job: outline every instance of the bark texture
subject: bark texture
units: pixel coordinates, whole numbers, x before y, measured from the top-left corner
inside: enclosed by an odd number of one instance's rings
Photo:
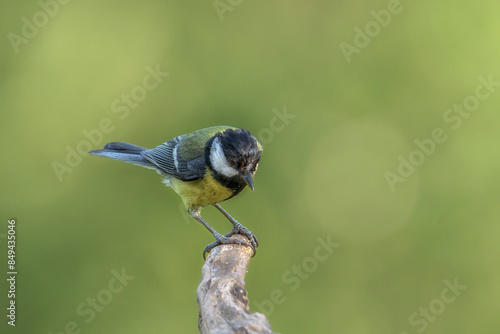
[[[271,326],[265,315],[258,313],[249,313],[249,305],[244,279],[249,264],[252,251],[249,247],[231,244],[216,247],[210,252],[202,269],[202,279],[197,291],[197,300],[199,308],[199,315],[198,326],[201,334],[226,334],[235,333],[242,334],[253,333],[272,334]],[[231,237],[243,240],[247,240],[243,235],[235,235]]]

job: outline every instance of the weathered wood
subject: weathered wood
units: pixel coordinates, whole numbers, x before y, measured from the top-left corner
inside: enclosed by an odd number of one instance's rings
[[[199,308],[199,315],[198,326],[201,334],[228,334],[232,333],[245,334],[256,333],[269,334],[273,333],[266,317],[260,313],[250,313],[244,279],[249,264],[252,251],[250,247],[230,244],[215,247],[209,254],[202,270],[202,278],[197,290],[197,300]],[[231,237],[243,240],[247,240],[243,235],[235,235]]]

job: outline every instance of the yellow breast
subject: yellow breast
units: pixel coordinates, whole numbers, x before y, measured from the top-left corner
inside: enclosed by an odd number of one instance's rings
[[[205,175],[201,180],[188,182],[184,182],[174,178],[169,179],[172,187],[180,196],[188,209],[193,209],[202,207],[226,200],[233,195],[233,191],[219,184],[212,176],[208,169]]]

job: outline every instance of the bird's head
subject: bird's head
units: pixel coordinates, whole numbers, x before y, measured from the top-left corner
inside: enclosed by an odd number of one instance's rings
[[[242,129],[228,129],[214,136],[210,149],[209,155],[211,166],[216,172],[227,178],[241,178],[253,191],[253,176],[255,175],[261,156],[262,150],[262,146],[259,142],[249,131]]]

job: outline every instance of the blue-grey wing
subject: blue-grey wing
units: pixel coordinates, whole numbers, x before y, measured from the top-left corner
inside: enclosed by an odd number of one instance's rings
[[[185,135],[182,135],[171,140],[152,149],[142,151],[141,154],[144,158],[156,166],[159,171],[172,176],[183,181],[192,181],[200,179],[204,176],[206,169],[204,150],[203,150],[196,156],[189,160],[184,160],[178,150],[181,139]]]

